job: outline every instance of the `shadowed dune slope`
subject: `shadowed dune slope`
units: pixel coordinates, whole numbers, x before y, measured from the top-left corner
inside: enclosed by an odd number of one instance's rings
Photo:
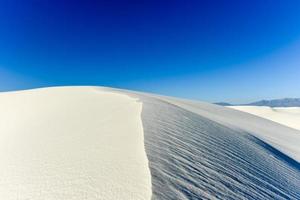
[[[268,199],[300,199],[300,164],[261,140],[248,133],[229,128],[199,115],[167,102],[152,97],[140,95],[143,106],[142,116],[145,138],[145,145],[152,176],[152,188],[153,194],[152,199]]]

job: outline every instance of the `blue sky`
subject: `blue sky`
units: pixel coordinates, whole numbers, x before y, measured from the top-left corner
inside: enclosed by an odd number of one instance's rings
[[[125,0],[98,1],[18,0],[0,0],[0,91],[6,91],[60,85],[98,85],[131,89],[208,101],[246,102],[261,99],[288,97],[300,97],[300,1],[268,0],[244,0],[184,1],[180,0],[160,1]]]

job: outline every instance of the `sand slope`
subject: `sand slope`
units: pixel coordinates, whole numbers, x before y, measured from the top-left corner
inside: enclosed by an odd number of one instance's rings
[[[152,95],[151,96],[172,104],[206,118],[230,128],[236,130],[250,133],[255,136],[271,145],[277,149],[300,163],[300,134],[299,130],[293,129],[263,118],[244,112],[222,106],[217,105],[204,102],[181,99],[171,97]]]
[[[245,112],[264,118],[268,119],[270,120],[284,125],[295,129],[300,130],[300,107],[279,107],[273,108],[265,106],[228,106],[231,108]]]
[[[231,126],[226,126],[220,123],[167,101],[163,98],[150,97],[146,95],[140,97],[143,104],[142,119],[144,128],[146,151],[148,156],[152,178],[153,200],[186,199],[254,199],[258,200],[275,199],[300,199],[300,164],[287,156],[257,137],[252,133],[241,129],[237,129]],[[244,121],[249,114],[246,113]],[[272,129],[272,123],[268,126]],[[289,137],[287,132],[285,137]],[[268,120],[263,120],[261,123]]]
[[[183,199],[300,199],[300,131],[248,113],[208,103],[109,88],[93,87],[58,87],[6,93],[0,93],[0,199],[29,199],[33,200],[46,199],[85,199],[151,199],[156,200]]]
[[[90,87],[63,87],[61,88],[52,88],[6,93],[0,93],[0,199],[11,200],[25,199],[36,200],[66,200],[77,199],[81,200],[96,199],[151,199],[151,179],[144,147],[142,122],[140,117],[142,104],[135,99],[123,94],[100,91]]]

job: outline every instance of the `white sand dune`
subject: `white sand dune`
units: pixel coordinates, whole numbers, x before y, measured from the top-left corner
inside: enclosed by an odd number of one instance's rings
[[[273,108],[265,106],[228,106],[231,108],[245,112],[264,118],[268,119],[270,120],[284,125],[295,129],[300,130],[300,107],[279,107]]]
[[[116,89],[96,87],[60,87],[5,93],[0,93],[0,199],[84,199],[166,199],[300,199],[300,136],[299,131],[247,113],[211,104]]]
[[[4,93],[0,94],[0,199],[11,200],[23,199],[38,200],[51,199],[55,200],[78,199],[82,200],[93,199],[151,199],[151,179],[144,147],[142,122],[140,116],[142,109],[142,104],[135,99],[123,94],[97,90],[89,87],[62,87]]]
[[[142,118],[144,129],[146,150],[149,161],[152,178],[152,188],[153,194],[152,199],[271,199],[300,199],[300,169],[299,158],[300,138],[299,131],[278,124],[246,113],[203,102],[191,101],[168,97],[137,93],[143,104]]]

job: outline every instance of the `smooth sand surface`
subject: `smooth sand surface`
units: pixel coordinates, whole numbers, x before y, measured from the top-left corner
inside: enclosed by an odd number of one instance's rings
[[[54,200],[123,199],[151,199],[151,178],[144,146],[143,130],[141,118],[142,103],[127,95],[104,91],[90,87],[61,87],[2,93],[0,95],[0,199],[11,200],[25,199],[32,200]]]
[[[284,125],[295,129],[300,130],[300,107],[279,107],[273,108],[265,106],[230,106],[230,108],[231,108],[245,112],[264,118]]]

